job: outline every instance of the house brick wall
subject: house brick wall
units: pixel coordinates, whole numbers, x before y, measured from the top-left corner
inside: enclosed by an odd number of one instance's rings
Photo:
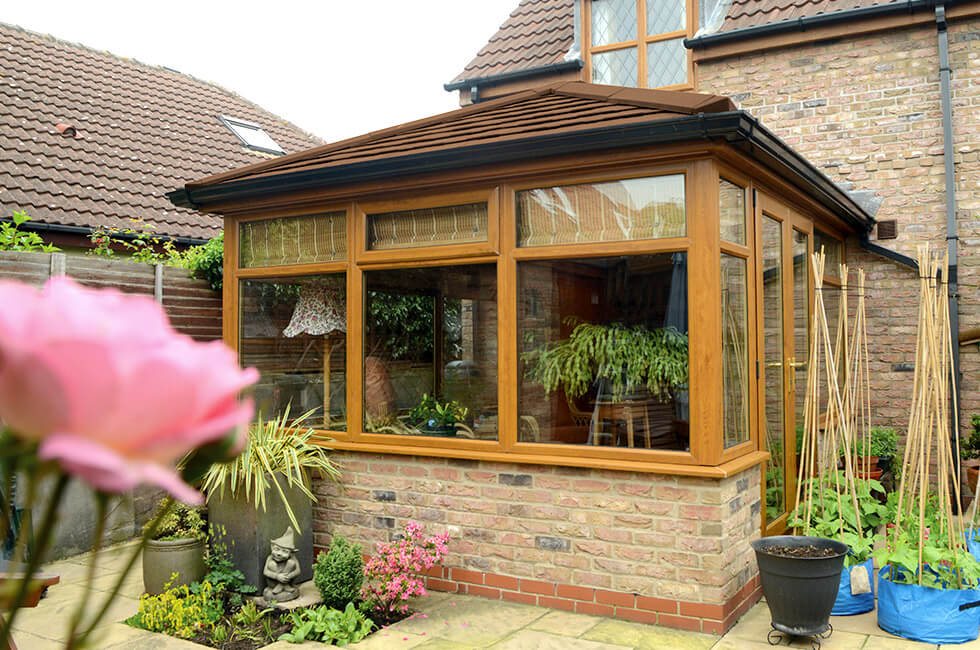
[[[332,455],[342,466],[342,484],[319,480],[314,487],[319,502],[314,506],[314,544],[327,548],[333,535],[340,534],[372,553],[375,542],[391,540],[410,519],[425,523],[428,532],[450,531],[449,554],[427,579],[432,588],[709,632],[723,632],[759,597],[757,571],[749,542],[760,535],[760,474],[757,468],[720,480],[611,471],[346,452]]]
[[[917,245],[927,242],[938,248],[945,245],[945,190],[937,33],[932,25],[764,51],[698,64],[698,91],[730,95],[739,107],[749,111],[836,182],[852,182],[857,190],[874,190],[883,200],[877,220],[897,219],[899,237],[880,244],[915,258]],[[906,428],[914,358],[919,280],[912,269],[864,251],[852,240],[847,243],[848,264],[865,269],[868,285],[867,312],[871,362],[873,412],[877,423]],[[951,22],[949,30],[954,122],[954,145],[960,245],[960,300],[961,328],[974,327],[980,314],[980,296],[977,292],[980,228],[976,215],[980,202],[980,114],[980,18]],[[976,346],[961,348],[962,362],[961,423],[965,432],[971,414],[980,411],[980,355]]]

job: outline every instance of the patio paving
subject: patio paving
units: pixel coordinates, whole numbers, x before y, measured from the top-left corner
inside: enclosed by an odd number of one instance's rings
[[[761,602],[746,614],[727,635],[721,637],[482,598],[435,592],[417,604],[417,615],[384,629],[351,647],[360,650],[416,649],[425,650],[489,648],[495,650],[728,650],[772,648],[766,641],[770,621],[767,606]],[[15,639],[22,650],[52,650],[63,647],[73,606],[84,596],[83,585],[91,556],[86,554],[48,565],[45,570],[61,575],[61,583],[52,587],[36,608],[22,610],[15,625]],[[188,650],[204,646],[133,628],[119,622],[137,612],[142,583],[139,563],[128,578],[103,624],[98,629],[92,648],[148,650]],[[938,647],[894,637],[879,629],[873,612],[863,615],[831,618],[835,633],[823,643],[823,650],[912,650]],[[131,546],[127,544],[108,549],[99,559],[96,578],[86,611],[92,611],[101,604],[121,572]],[[980,650],[980,641],[941,647]],[[298,647],[294,644],[279,642],[265,647],[275,650]],[[809,648],[809,643],[796,639],[790,647]],[[302,645],[324,647],[315,642]]]

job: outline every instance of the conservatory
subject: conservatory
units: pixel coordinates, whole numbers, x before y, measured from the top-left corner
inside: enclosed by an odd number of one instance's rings
[[[225,216],[224,339],[262,375],[254,396],[264,416],[305,413],[344,465],[343,487],[320,484],[313,534],[321,547],[337,532],[365,544],[388,537],[410,518],[450,531],[454,539],[446,565],[430,577],[430,587],[703,630],[722,631],[759,596],[748,540],[783,530],[795,489],[795,436],[805,388],[808,310],[813,289],[807,254],[823,246],[831,270],[844,258],[844,239],[867,232],[874,223],[850,197],[726,97],[569,82],[528,91],[195,181],[169,195],[175,204]]]

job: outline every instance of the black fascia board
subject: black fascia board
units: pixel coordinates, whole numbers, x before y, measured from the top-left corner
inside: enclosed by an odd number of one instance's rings
[[[884,4],[860,7],[777,22],[764,24],[723,32],[709,34],[684,40],[684,45],[689,49],[696,49],[720,44],[793,32],[804,32],[810,29],[861,20],[878,18],[901,14],[910,14],[920,10],[933,11],[937,4],[954,5],[959,0],[946,0],[940,3],[935,0],[900,0]]]
[[[245,199],[394,177],[460,169],[467,167],[535,159],[568,154],[630,148],[688,141],[721,140],[741,149],[766,165],[798,179],[797,184],[860,232],[871,230],[875,222],[858,204],[821,172],[764,127],[746,111],[737,110],[719,113],[703,114],[574,132],[540,136],[453,149],[295,172],[269,177],[231,181],[208,187],[175,190],[166,195],[178,207],[198,208],[219,202]]]
[[[442,87],[447,91],[472,88],[474,86],[480,87],[491,86],[506,82],[544,75],[577,70],[584,68],[584,61],[580,59],[573,59],[552,64],[481,77],[476,77],[455,82],[447,83]]]

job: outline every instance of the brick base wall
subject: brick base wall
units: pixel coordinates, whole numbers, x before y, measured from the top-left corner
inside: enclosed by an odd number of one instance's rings
[[[314,486],[319,500],[314,509],[314,543],[322,549],[338,533],[371,553],[376,542],[392,540],[409,520],[424,522],[428,533],[448,531],[451,538],[445,562],[427,577],[430,588],[722,634],[760,597],[757,570],[749,542],[760,535],[760,469],[756,467],[722,481],[638,473],[388,455],[335,453],[333,457],[344,466],[342,484],[320,481]]]

